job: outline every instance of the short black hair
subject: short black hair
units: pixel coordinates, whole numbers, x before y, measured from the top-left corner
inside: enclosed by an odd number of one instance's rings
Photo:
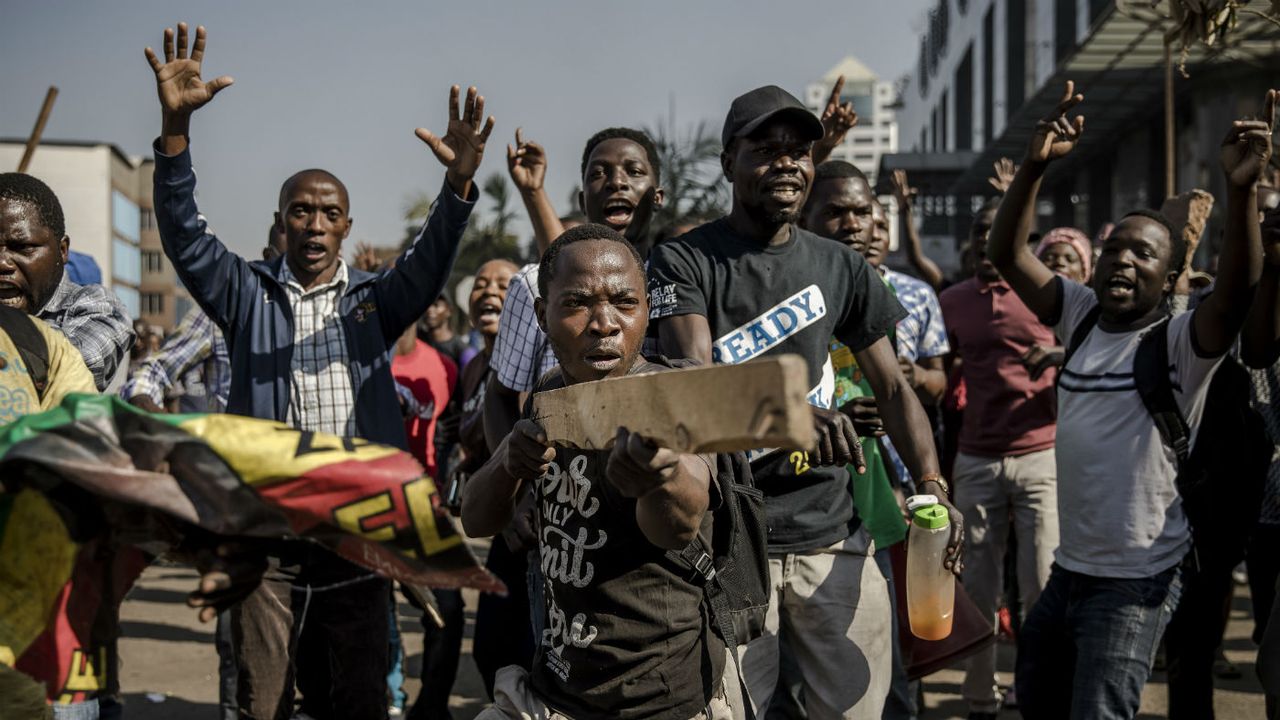
[[[65,236],[65,219],[62,207],[57,197],[49,186],[34,176],[23,173],[8,172],[0,174],[0,200],[14,200],[28,203],[35,209],[40,223],[46,227],[60,240]]]
[[[635,143],[641,147],[644,151],[653,171],[655,185],[661,185],[661,163],[657,149],[651,138],[644,131],[623,127],[611,127],[600,131],[591,136],[585,146],[582,157],[581,168],[581,175],[585,176],[590,156],[598,145],[608,140],[617,139],[624,139]]]
[[[295,173],[285,180],[280,189],[278,204],[278,209],[283,210],[287,199],[287,194],[295,182],[308,175],[318,175],[324,177],[337,186],[341,193],[346,198],[348,205],[348,214],[350,210],[350,195],[344,183],[331,172],[320,168],[308,168]]]
[[[1176,229],[1168,217],[1159,211],[1143,208],[1138,208],[1125,213],[1121,220],[1130,217],[1142,217],[1153,221],[1164,227],[1168,234],[1171,253],[1169,268],[1171,272],[1181,272],[1185,266],[1186,258],[1186,242],[1182,232]]]
[[[818,165],[815,169],[813,184],[815,185],[822,180],[846,179],[857,179],[870,184],[865,174],[853,164],[842,160],[828,160]]]
[[[553,280],[558,257],[565,247],[582,241],[599,240],[615,242],[625,247],[643,273],[644,263],[635,247],[620,233],[604,225],[593,223],[587,223],[567,230],[552,242],[541,258],[538,273],[538,284],[539,296],[546,298],[551,280]]]

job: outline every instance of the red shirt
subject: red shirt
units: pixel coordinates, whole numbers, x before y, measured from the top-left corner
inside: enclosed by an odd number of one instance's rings
[[[953,351],[961,358],[966,397],[963,425],[959,437],[959,450],[967,454],[989,457],[1015,456],[1054,447],[1056,429],[1055,370],[1049,369],[1034,381],[1019,358],[1033,345],[1052,346],[1057,344],[1053,330],[1039,321],[1004,280],[991,284],[972,278],[944,290],[940,298],[945,323]]]
[[[393,354],[392,373],[398,383],[408,388],[423,406],[434,406],[430,419],[410,415],[404,419],[410,453],[423,464],[428,475],[435,479],[437,471],[433,441],[437,422],[450,400],[458,375],[457,367],[451,360],[420,340],[415,340],[415,349],[407,355]]]

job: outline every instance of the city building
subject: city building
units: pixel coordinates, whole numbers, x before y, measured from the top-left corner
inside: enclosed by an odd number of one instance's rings
[[[1217,160],[1221,138],[1231,119],[1257,112],[1266,89],[1280,84],[1280,31],[1267,21],[1241,12],[1238,25],[1211,50],[1197,44],[1184,56],[1176,46],[1167,55],[1163,37],[1174,24],[1167,15],[1167,3],[1096,0],[936,0],[921,41],[917,65],[904,84],[897,118],[903,152],[882,157],[880,175],[893,168],[906,168],[922,196],[917,208],[926,244],[960,246],[971,222],[973,209],[996,193],[988,183],[993,164],[1002,157],[1021,160],[1035,123],[1057,105],[1069,78],[1086,99],[1076,110],[1087,118],[1085,133],[1075,153],[1053,166],[1045,179],[1038,208],[1040,230],[1070,224],[1092,235],[1128,209],[1160,206],[1166,196],[1198,187],[1222,198],[1223,184]],[[1166,63],[1172,66],[1171,112],[1166,112]],[[1219,208],[1205,237],[1211,244],[1217,235]]]
[[[838,78],[843,75],[845,79],[840,103],[851,102],[858,116],[858,123],[847,135],[843,144],[833,151],[831,158],[848,161],[863,170],[874,181],[883,154],[896,152],[898,148],[898,128],[894,110],[897,94],[892,83],[880,80],[874,73],[855,57],[849,56],[842,60],[819,80],[808,85],[805,92],[805,102],[815,114],[821,115],[824,111],[832,89]]]
[[[116,293],[133,317],[170,331],[190,304],[162,250],[154,216],[152,200],[153,160],[127,156],[120,148],[110,143],[42,140],[27,171],[50,185],[63,206],[71,249],[92,257],[102,272],[102,283]],[[25,140],[0,140],[0,168],[16,169],[24,150]]]

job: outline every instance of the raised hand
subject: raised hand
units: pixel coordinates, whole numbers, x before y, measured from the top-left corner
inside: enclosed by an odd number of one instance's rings
[[[814,147],[814,159],[815,166],[826,159],[834,149],[842,143],[847,132],[857,125],[858,116],[851,102],[839,103],[845,79],[842,75],[837,78],[820,119],[824,128],[824,136]]]
[[[365,242],[360,242],[356,244],[352,265],[358,269],[368,272],[377,272],[379,267],[380,263],[376,250],[369,244]]]
[[[1072,120],[1068,120],[1067,113],[1084,100],[1084,96],[1075,92],[1073,81],[1067,81],[1063,97],[1050,115],[1038,122],[1027,151],[1027,162],[1047,163],[1064,157],[1074,149],[1084,129],[1084,116],[1078,115]]]
[[[450,89],[449,108],[449,118],[445,135],[441,138],[425,128],[416,128],[415,133],[431,150],[446,169],[446,180],[455,193],[464,198],[469,194],[471,182],[482,160],[487,140],[496,122],[493,116],[484,117],[484,97],[479,95],[474,86],[468,88],[465,104],[460,114],[459,109],[460,87],[454,84]]]
[[[172,28],[165,28],[163,40],[164,63],[160,62],[152,48],[148,47],[143,51],[156,76],[157,91],[166,120],[185,120],[193,112],[209,102],[217,93],[233,84],[233,78],[224,75],[207,82],[202,79],[201,70],[206,41],[206,29],[202,26],[197,26],[195,40],[188,57],[188,25],[180,22],[177,27],[177,39]]]
[[[524,141],[522,127],[515,130],[515,146],[507,144],[507,157],[509,173],[517,189],[522,193],[533,193],[543,188],[547,166],[546,153],[542,146],[532,141]]]
[[[1259,180],[1268,166],[1272,152],[1272,134],[1274,127],[1278,92],[1270,89],[1265,96],[1262,118],[1257,120],[1245,119],[1235,121],[1223,142],[1221,153],[1221,163],[1229,183],[1236,187],[1251,187]]]
[[[993,164],[993,176],[988,179],[989,184],[1001,194],[1006,193],[1015,175],[1018,168],[1010,158],[1002,157]]]
[[[917,189],[910,186],[907,173],[904,169],[895,169],[890,176],[890,182],[893,194],[900,207],[908,207],[912,205],[918,193]]]

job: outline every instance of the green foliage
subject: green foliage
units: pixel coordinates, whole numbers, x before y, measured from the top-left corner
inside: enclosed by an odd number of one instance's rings
[[[661,179],[665,194],[664,206],[656,213],[653,223],[655,229],[668,228],[691,216],[714,217],[727,213],[731,198],[731,189],[721,170],[720,159],[721,146],[718,134],[705,120],[700,122],[682,135],[675,128],[675,121],[670,115],[665,122],[645,129],[655,143],[662,164]]]

